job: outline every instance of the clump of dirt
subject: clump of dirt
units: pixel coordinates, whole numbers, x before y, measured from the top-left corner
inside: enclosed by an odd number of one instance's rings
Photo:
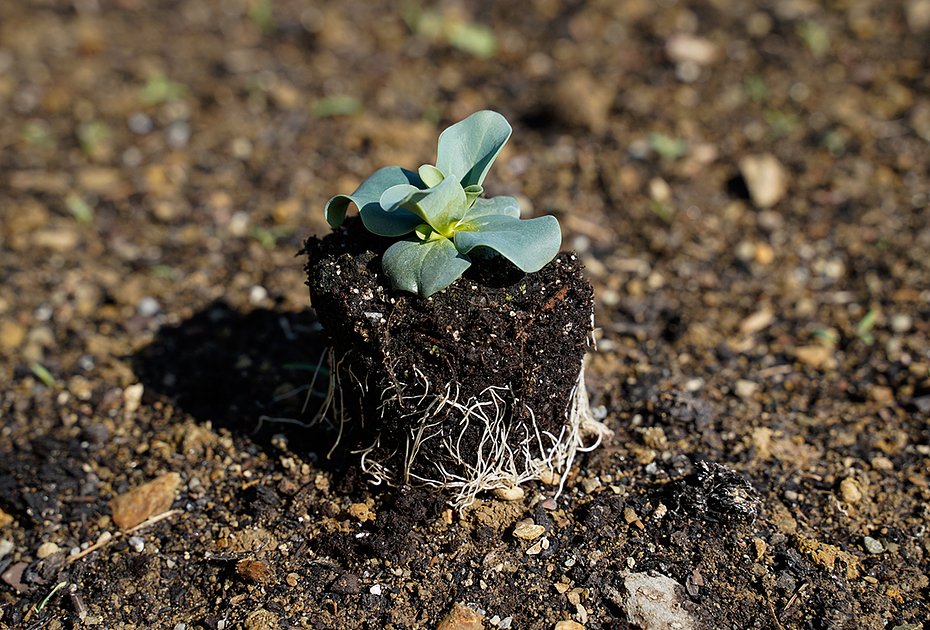
[[[366,233],[357,217],[323,239],[310,239],[305,247],[312,304],[333,345],[330,362],[333,409],[327,413],[339,424],[345,449],[362,453],[362,467],[379,479],[393,483],[422,484],[456,488],[458,504],[470,502],[478,491],[512,487],[541,475],[560,475],[581,442],[576,398],[587,396],[579,380],[593,322],[593,291],[575,254],[563,253],[536,274],[524,274],[500,257],[477,260],[465,276],[428,300],[393,290],[380,268],[386,241]]]

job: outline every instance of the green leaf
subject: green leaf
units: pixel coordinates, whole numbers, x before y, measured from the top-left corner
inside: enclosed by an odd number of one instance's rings
[[[497,40],[493,31],[484,25],[468,22],[460,22],[450,25],[448,36],[449,43],[457,49],[483,59],[488,59],[493,57],[497,51]]]
[[[468,207],[471,207],[479,197],[483,194],[484,190],[481,185],[471,185],[464,188],[465,193]]]
[[[382,266],[396,289],[418,294],[423,297],[427,297],[447,287],[462,275],[471,264],[467,257],[460,254],[451,240],[443,238],[422,241],[402,240],[390,246],[385,252],[382,259]]]
[[[520,210],[519,203],[516,198],[508,196],[499,196],[491,198],[478,198],[465,217],[466,221],[485,216],[493,215],[508,216],[516,218],[520,218]]]
[[[47,368],[46,368],[41,364],[37,362],[30,363],[30,368],[33,374],[43,382],[46,386],[50,388],[55,386],[56,381]]]
[[[313,105],[311,113],[315,118],[326,118],[340,116],[349,116],[359,113],[363,108],[362,102],[356,97],[349,95],[334,95],[318,99]]]
[[[366,229],[381,236],[401,236],[412,231],[421,221],[418,217],[404,210],[400,210],[394,213],[385,213],[380,204],[380,198],[387,189],[400,184],[417,185],[422,184],[417,174],[397,166],[381,168],[364,181],[351,195],[337,195],[330,199],[325,207],[326,220],[334,228],[339,227],[344,220],[349,204],[356,204]]]
[[[439,137],[436,167],[448,178],[454,178],[461,182],[462,186],[481,185],[494,161],[511,135],[512,128],[501,114],[487,110],[482,110],[447,128]]]
[[[430,188],[435,186],[445,179],[444,174],[439,169],[432,165],[428,164],[424,164],[419,167],[418,174],[425,185]]]
[[[521,220],[511,216],[493,215],[475,218],[462,225],[454,236],[455,246],[459,252],[466,254],[476,247],[484,247],[494,250],[512,262],[523,271],[529,273],[536,272],[553,259],[558,252],[561,244],[561,235],[558,220],[550,215],[527,220]]]
[[[401,184],[390,188],[383,193],[380,199],[380,204],[385,213],[391,214],[404,211],[415,214],[437,231],[446,236],[451,236],[452,228],[466,213],[468,209],[466,193],[458,181],[448,177],[434,187],[427,190],[421,190],[409,184]]]

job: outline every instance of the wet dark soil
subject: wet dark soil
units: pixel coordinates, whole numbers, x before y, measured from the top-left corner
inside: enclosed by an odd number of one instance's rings
[[[482,458],[477,454],[491,450],[483,441],[504,435],[514,457],[505,458],[520,470],[527,466],[523,444],[537,444],[537,435],[563,436],[569,434],[568,419],[572,396],[592,333],[593,291],[574,253],[563,253],[536,274],[525,274],[501,257],[478,259],[465,275],[446,290],[425,299],[394,290],[381,269],[381,256],[391,241],[370,236],[356,217],[323,239],[311,238],[305,246],[311,302],[334,350],[328,369],[338,366],[339,390],[326,417],[342,423],[342,447],[354,452],[379,444],[366,458],[388,467],[395,482],[413,483],[416,478],[442,484],[455,478],[473,478],[480,466],[495,466],[496,456]],[[553,445],[546,441],[540,449],[533,447],[533,454],[541,458]]]
[[[484,628],[621,628],[646,626],[629,585],[678,583],[664,609],[697,628],[920,628],[930,617],[930,209],[930,4],[925,0],[824,3],[802,1],[562,2],[407,4],[401,15],[372,2],[43,0],[0,5],[0,627],[279,628],[434,628],[457,603],[481,612]],[[481,108],[497,109],[514,124],[514,136],[486,181],[489,194],[517,194],[529,214],[555,214],[594,289],[598,349],[586,370],[591,401],[615,435],[598,449],[579,457],[558,499],[556,485],[528,484],[524,498],[509,502],[486,496],[462,515],[425,490],[371,486],[353,457],[327,456],[335,435],[325,425],[305,429],[326,393],[312,378],[327,344],[307,298],[301,248],[307,237],[327,235],[322,205],[380,166],[430,163],[440,128]],[[172,472],[182,480],[167,516],[124,535],[115,525],[110,499]]]

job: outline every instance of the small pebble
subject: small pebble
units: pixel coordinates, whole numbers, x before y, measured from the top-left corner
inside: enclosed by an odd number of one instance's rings
[[[0,540],[0,560],[1,560],[11,553],[14,549],[14,545],[12,541],[4,539]]]
[[[524,491],[519,485],[507,488],[499,488],[494,491],[495,496],[501,500],[510,501],[515,501],[523,499],[525,495]]]
[[[191,129],[189,124],[184,121],[174,121],[169,127],[166,132],[166,141],[171,148],[178,149],[182,148],[186,146],[191,136]]]
[[[40,545],[36,553],[37,558],[44,559],[60,551],[60,549],[58,545],[52,542],[46,542]]]
[[[129,546],[133,551],[137,553],[141,553],[145,548],[145,544],[144,539],[138,536],[132,536],[128,538],[127,542]]]
[[[371,594],[374,595],[380,596],[382,593],[382,587],[380,584],[376,584],[369,588]]]
[[[771,154],[745,156],[739,163],[739,168],[749,191],[753,202],[758,208],[769,208],[773,206],[785,196],[787,191],[787,174],[781,163]]]
[[[150,517],[169,510],[174,499],[181,482],[181,477],[176,473],[170,472],[114,498],[110,502],[114,523],[122,529],[129,529],[141,523]],[[126,389],[127,395],[133,386]],[[139,394],[141,398],[141,384]]]
[[[892,317],[890,322],[892,330],[896,333],[903,333],[907,332],[911,329],[913,322],[911,316],[904,314],[897,314]]]
[[[236,566],[236,572],[246,580],[257,583],[269,583],[273,578],[273,573],[270,567],[264,562],[258,560],[248,559],[241,559]]]
[[[548,548],[548,540],[545,538],[543,538],[527,549],[526,554],[532,556],[538,555],[546,548]]]
[[[884,550],[882,543],[878,540],[868,536],[863,537],[863,545],[866,551],[871,554],[881,554]]]
[[[144,135],[151,132],[154,128],[154,122],[146,113],[138,112],[131,115],[128,120],[128,128],[134,133],[138,135]]]
[[[515,528],[513,533],[514,537],[525,540],[534,540],[545,533],[545,527],[534,523],[531,519],[528,519],[520,522]]]
[[[736,381],[735,390],[738,396],[743,399],[750,399],[755,394],[759,387],[757,383],[743,379]]]
[[[455,603],[449,612],[439,623],[436,627],[436,630],[481,630],[483,627],[483,615],[459,603]]]
[[[840,491],[843,501],[850,504],[857,504],[862,498],[862,494],[859,483],[852,478],[845,478],[840,484]]]
[[[249,299],[250,303],[254,305],[258,305],[268,298],[268,292],[263,286],[259,285],[255,285],[250,288]]]
[[[137,308],[139,315],[146,318],[155,316],[160,312],[161,307],[158,301],[152,297],[145,297],[140,300]]]

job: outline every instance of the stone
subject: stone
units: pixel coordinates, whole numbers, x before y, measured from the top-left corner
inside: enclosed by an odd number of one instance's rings
[[[533,540],[541,536],[545,533],[545,527],[534,523],[530,518],[517,524],[512,535],[516,538],[524,540]]]
[[[840,493],[843,501],[849,504],[857,504],[863,497],[859,482],[850,477],[843,480],[840,484]]]
[[[572,620],[563,620],[556,623],[553,630],[584,630],[584,626],[581,624]]]
[[[795,357],[802,363],[815,369],[831,369],[836,366],[836,362],[833,356],[833,349],[826,346],[818,345],[809,345],[795,348]]]
[[[883,544],[878,540],[869,536],[865,536],[863,539],[863,545],[866,551],[871,554],[880,554],[885,551]]]
[[[436,627],[436,630],[483,630],[483,616],[477,612],[459,603],[455,603],[452,608]]]
[[[236,565],[236,573],[248,581],[260,584],[267,583],[273,580],[273,573],[270,567],[263,561],[246,558],[238,561]]]
[[[57,553],[60,551],[60,547],[56,543],[52,542],[45,542],[39,546],[36,552],[36,557],[39,559],[44,559]]]
[[[720,52],[717,46],[708,39],[685,33],[678,33],[671,36],[666,40],[665,51],[669,59],[675,63],[689,62],[702,66],[710,65],[719,59]]]
[[[753,203],[759,208],[766,209],[772,207],[784,197],[787,191],[787,174],[784,168],[774,155],[767,153],[766,154],[745,156],[739,163],[739,169],[747,186]]]
[[[9,525],[14,521],[13,517],[1,509],[0,510],[0,528],[5,527]]]
[[[735,391],[740,398],[747,399],[751,399],[758,389],[758,384],[752,381],[742,379],[738,379],[735,385]]]
[[[11,320],[0,321],[0,350],[9,351],[14,350],[20,346],[26,337],[26,332],[24,328],[17,323]],[[3,525],[1,517],[0,519],[0,526]]]
[[[774,315],[769,309],[762,309],[745,318],[740,324],[740,332],[745,335],[750,335],[761,331],[768,327],[774,320]]]
[[[909,331],[913,325],[913,321],[910,315],[906,314],[894,314],[891,318],[890,322],[892,330],[896,333],[904,333]]]
[[[696,626],[694,620],[684,607],[680,592],[684,589],[677,581],[656,572],[647,573],[630,573],[625,576],[623,582],[625,592],[616,603],[625,611],[628,621],[651,630],[693,630]]]
[[[501,500],[510,501],[517,501],[523,499],[525,495],[525,491],[519,486],[513,486],[511,487],[494,489],[495,496]]]
[[[122,529],[130,529],[141,523],[152,516],[162,513],[170,509],[181,483],[181,478],[178,473],[173,472],[164,474],[153,480],[114,498],[110,503],[114,523]]]

